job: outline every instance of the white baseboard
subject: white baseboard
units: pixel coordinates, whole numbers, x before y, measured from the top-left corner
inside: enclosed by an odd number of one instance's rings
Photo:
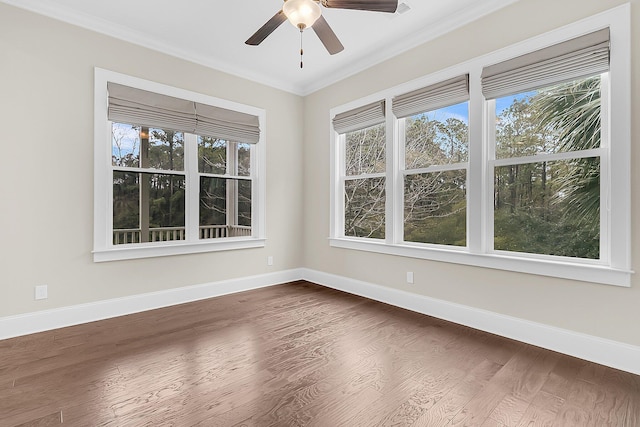
[[[378,301],[509,338],[636,374],[640,375],[640,347],[542,324],[383,286],[309,269],[301,268],[272,273],[185,287],[67,307],[0,318],[0,339],[4,339],[160,308],[279,284],[303,279],[314,283]]]
[[[542,324],[471,307],[432,298],[408,292],[309,269],[302,269],[303,279],[321,285],[382,302],[505,337],[569,355],[593,362],[640,375],[640,347]]]
[[[149,293],[48,310],[0,318],[0,339],[10,338],[110,318],[205,299],[284,283],[302,279],[302,273],[300,269],[294,269],[240,278],[184,287]]]

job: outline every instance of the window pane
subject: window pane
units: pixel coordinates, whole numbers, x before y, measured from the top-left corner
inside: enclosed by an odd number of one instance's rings
[[[142,165],[149,168],[180,171],[184,170],[184,133],[170,130],[151,128],[142,128],[142,146],[144,150],[145,144],[144,138],[146,130],[148,133],[148,164],[142,159]]]
[[[246,143],[237,143],[238,155],[238,169],[237,174],[240,176],[250,176],[250,159],[251,145]]]
[[[404,204],[404,241],[414,242],[461,246],[466,246],[466,170],[454,170],[432,173],[409,175],[405,177]]]
[[[113,174],[113,229],[139,229],[139,217],[140,197],[139,174],[114,171]]]
[[[120,123],[112,123],[112,165],[122,167],[138,167],[171,170],[184,170],[184,133],[176,131],[144,127]]]
[[[133,173],[113,171],[113,226],[114,232],[113,243],[117,244],[177,240],[184,240],[185,212],[185,176],[175,175]],[[139,206],[143,206],[142,213]]]
[[[385,171],[385,146],[386,142],[385,137],[385,124],[381,124],[361,130],[347,133],[345,136],[346,144],[346,151],[345,155],[346,163],[346,175],[357,175],[373,173],[380,173]]]
[[[600,97],[600,76],[596,76],[537,90],[496,99],[496,158],[503,158],[527,156],[543,153],[569,152],[600,147],[601,124],[600,113],[601,108]]]
[[[112,123],[112,165],[123,167],[140,167],[140,127],[127,124],[117,123]]]
[[[362,237],[381,238],[385,238],[385,178],[379,178],[357,179],[345,181],[345,236]]]
[[[198,136],[198,170],[200,173],[223,174],[227,173],[227,144],[225,140],[208,137],[202,137]]]
[[[251,227],[251,209],[252,197],[252,182],[248,180],[237,180],[238,190],[238,225],[245,227]]]
[[[251,236],[251,191],[252,183],[248,180],[239,180],[222,178],[200,177],[200,205],[199,220],[200,230],[199,235],[200,239],[205,239],[227,237]]]
[[[405,169],[425,168],[430,166],[464,162],[468,160],[468,101],[459,104],[405,118]]]
[[[227,222],[227,208],[226,204],[227,194],[227,179],[206,177],[202,176],[200,179],[200,210],[199,214],[200,220],[200,226],[226,226]]]
[[[494,246],[496,250],[501,250],[594,259],[599,259],[600,221],[600,158],[587,158],[562,161],[542,162],[519,165],[504,166],[495,168],[494,207],[495,220],[494,227]]]

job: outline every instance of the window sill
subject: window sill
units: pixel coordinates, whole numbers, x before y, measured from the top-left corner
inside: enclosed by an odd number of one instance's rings
[[[262,238],[230,238],[222,240],[220,239],[214,242],[209,241],[193,243],[181,242],[166,242],[142,244],[113,246],[106,249],[97,249],[93,251],[93,262],[103,262],[157,257],[212,252],[254,248],[264,247],[266,239]]]
[[[630,279],[633,271],[619,269],[605,265],[584,262],[570,262],[565,259],[559,260],[538,259],[526,258],[522,256],[499,254],[477,254],[466,252],[464,248],[456,249],[411,246],[406,244],[388,244],[382,241],[365,241],[364,239],[330,238],[330,245],[333,247],[371,252],[422,259],[517,272],[610,285],[625,287],[630,287]]]

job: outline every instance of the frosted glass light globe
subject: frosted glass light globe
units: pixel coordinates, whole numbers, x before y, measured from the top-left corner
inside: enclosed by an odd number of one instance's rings
[[[282,10],[290,22],[297,28],[304,29],[312,26],[321,15],[321,8],[319,4],[312,0],[287,0],[284,4]]]

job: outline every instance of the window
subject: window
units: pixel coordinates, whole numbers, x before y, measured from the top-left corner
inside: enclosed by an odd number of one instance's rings
[[[363,115],[358,102],[333,109],[331,246],[625,286],[630,283],[630,167],[629,162],[630,92],[628,6],[621,7],[498,52],[475,59],[416,81],[372,96],[388,109],[383,119],[356,130],[340,126],[345,117],[356,118]],[[366,215],[375,217],[364,230],[346,225]],[[384,143],[373,141],[384,136]]]
[[[403,241],[408,242],[460,246],[466,246],[466,187],[468,163],[468,74],[393,98],[393,111],[398,120],[399,135],[398,142],[402,149],[403,227]]]
[[[252,186],[250,161],[251,155],[251,145],[245,143],[229,142],[220,139],[208,137],[198,137],[198,165],[200,192],[199,217],[199,239],[207,239],[227,237],[251,236],[251,214]]]
[[[491,112],[490,166],[493,172],[494,249],[535,254],[582,258],[606,261],[606,250],[601,258],[602,233],[607,231],[606,210],[601,208],[601,195],[605,196],[609,189],[600,185],[601,159],[608,144],[606,135],[602,138],[602,113],[607,110],[608,100],[600,95],[606,89],[609,69],[609,27],[483,68],[482,84]]]
[[[344,183],[345,223],[344,232],[346,236],[385,239],[385,130],[384,123],[363,129],[346,133],[344,139],[345,160],[346,158]]]
[[[385,204],[386,134],[384,122],[385,118],[385,102],[375,102],[363,107],[340,114],[334,118],[334,127],[340,130],[341,134],[340,143],[340,151],[344,160],[344,173],[341,177],[343,192],[343,197],[344,214],[341,219],[344,225],[342,229],[345,236],[384,239],[385,235]]]
[[[113,153],[112,158],[113,194],[113,245],[119,245],[185,239],[185,197],[186,177],[184,171],[184,133],[165,129],[153,128],[113,122],[112,127]]]
[[[94,261],[102,261],[255,247],[264,245],[264,139],[260,127],[264,125],[264,111],[102,70],[96,69],[96,128]]]
[[[602,101],[600,91],[601,81],[607,77],[607,73],[544,88],[498,98],[492,103],[495,107],[495,157],[493,161],[494,249],[499,250],[600,260],[601,226],[601,188],[600,184],[602,148],[601,139],[601,121]]]

